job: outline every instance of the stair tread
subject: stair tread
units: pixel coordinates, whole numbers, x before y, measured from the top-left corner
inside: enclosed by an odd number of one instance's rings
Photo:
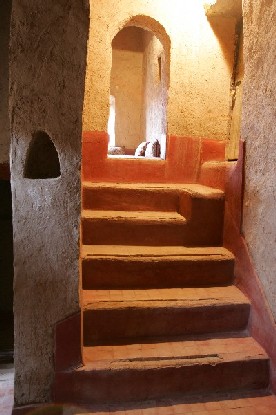
[[[245,296],[236,286],[227,286],[225,287],[191,288],[175,288],[119,290],[83,290],[83,309],[111,309],[132,307],[147,308],[167,308],[194,307],[215,306],[239,304],[251,304]]]
[[[176,365],[209,364],[214,364],[226,362],[260,359],[268,359],[267,355],[261,346],[251,337],[225,337],[221,338],[217,338],[170,341],[138,343],[119,345],[98,346],[84,347],[84,362],[87,368],[92,369],[115,368],[142,367],[146,368],[155,367],[160,367]]]
[[[224,192],[222,190],[206,186],[199,184],[187,184],[155,183],[118,183],[102,182],[94,183],[86,181],[82,183],[82,188],[97,189],[117,189],[124,190],[132,189],[136,190],[155,191],[157,190],[162,191],[176,191],[179,193],[185,192],[193,196],[198,196],[212,198],[220,198],[224,196]]]
[[[151,223],[162,223],[185,224],[186,220],[183,216],[176,212],[149,211],[128,211],[96,210],[90,210],[86,209],[88,210],[83,210],[82,217],[86,219],[103,220],[113,221],[120,222],[128,221],[140,223],[150,222]]]
[[[224,247],[195,247],[173,246],[141,246],[119,245],[83,245],[81,250],[82,258],[104,258],[108,257],[117,258],[127,258],[128,260],[135,259],[139,259],[146,260],[148,257],[151,261],[152,258],[163,259],[167,258],[170,260],[180,259],[187,260],[193,260],[209,259],[211,260],[234,259],[234,255]]]

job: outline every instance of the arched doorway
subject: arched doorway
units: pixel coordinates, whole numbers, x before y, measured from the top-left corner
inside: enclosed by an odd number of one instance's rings
[[[110,80],[110,109],[108,125],[109,141],[109,155],[119,157],[144,157],[149,158],[156,157],[165,158],[166,148],[167,118],[167,102],[169,77],[168,70],[169,64],[168,45],[164,45],[164,39],[160,40],[153,31],[144,25],[131,22],[116,34],[112,41],[112,66]]]

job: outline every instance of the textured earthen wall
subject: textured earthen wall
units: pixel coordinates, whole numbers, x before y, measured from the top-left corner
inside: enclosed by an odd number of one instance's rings
[[[152,18],[151,20],[138,18],[132,20],[131,24],[137,24],[138,20],[142,26],[152,30],[163,44],[162,34],[158,25],[162,25],[169,36],[171,41],[170,82],[168,110],[168,134],[187,136],[205,136],[210,138],[223,139],[227,138],[229,133],[230,85],[233,67],[234,49],[235,18],[224,18],[207,20],[202,0],[187,1],[179,0],[142,0],[138,2],[130,0],[98,0],[91,8],[91,19],[88,52],[88,68],[86,82],[86,89],[84,127],[85,131],[106,131],[109,108],[109,91],[112,56],[111,42],[116,33],[121,29],[135,16],[143,15]],[[169,46],[164,44],[165,50]]]
[[[166,134],[167,126],[166,122],[167,102],[167,92],[168,84],[165,72],[165,54],[164,49],[160,41],[150,32],[146,32],[145,41],[144,68],[144,136],[147,141],[152,141],[155,139],[161,140]]]
[[[141,141],[141,123],[142,101],[143,65],[143,51],[144,47],[143,36],[143,30],[139,28],[127,27],[120,32],[115,38],[113,42],[112,59],[112,66],[110,86],[110,92],[115,98],[116,117],[115,122],[116,145],[127,147],[125,148],[135,149]]]
[[[243,91],[242,138],[246,139],[245,184],[244,209],[243,227],[246,240],[258,274],[261,280],[268,300],[275,317],[276,317],[276,257],[275,253],[276,217],[276,147],[275,143],[276,131],[276,111],[275,107],[276,93],[276,73],[275,69],[276,63],[275,49],[276,43],[276,3],[271,0],[244,0],[244,45],[245,77]]]
[[[49,400],[53,374],[54,328],[56,322],[79,310],[78,291],[78,276],[80,196],[80,169],[81,147],[82,113],[88,29],[88,11],[81,0],[14,0],[12,14],[10,68],[11,73],[10,96],[11,129],[12,141],[12,180],[15,271],[14,294],[15,329],[15,401],[17,405],[32,402],[41,402]],[[28,147],[35,130],[45,130],[52,139],[58,152],[61,166],[61,177],[54,179],[24,179],[24,168]]]
[[[227,151],[227,156],[229,160],[233,160],[238,159],[239,155],[240,130],[241,128],[242,101],[243,82],[244,74],[243,42],[243,37],[242,28],[240,22],[237,42],[236,59],[235,68],[231,93],[232,97],[232,109],[231,120],[230,133]]]
[[[276,198],[276,148],[275,144],[276,130],[276,109],[275,105],[276,97],[276,73],[275,69],[276,59],[275,55],[276,37],[276,3],[271,0],[245,0],[244,5],[244,52],[245,74],[243,93],[242,136],[246,141],[245,178],[244,212],[243,225],[246,240],[258,274],[262,282],[268,301],[276,318],[276,258],[275,254],[276,216],[275,212]]]
[[[9,126],[8,104],[9,76],[9,32],[11,8],[11,0],[9,0],[0,2],[0,71],[0,163],[8,162],[9,158],[10,137]]]

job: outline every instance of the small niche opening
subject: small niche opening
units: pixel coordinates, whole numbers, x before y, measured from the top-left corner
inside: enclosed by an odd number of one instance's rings
[[[34,133],[29,148],[26,160],[25,169],[25,173],[24,177],[31,179],[42,179],[57,178],[61,175],[59,158],[58,153],[55,146],[53,142],[47,133],[43,131],[39,131]]]

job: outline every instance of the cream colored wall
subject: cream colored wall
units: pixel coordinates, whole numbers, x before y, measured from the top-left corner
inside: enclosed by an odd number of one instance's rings
[[[204,8],[201,0],[156,0],[135,2],[131,0],[97,0],[91,9],[90,33],[88,47],[88,64],[86,82],[86,91],[84,121],[84,130],[106,130],[109,109],[110,75],[112,60],[111,42],[116,33],[126,25],[133,16],[146,15],[156,20],[149,20],[148,27],[156,29],[156,34],[162,42],[162,31],[159,31],[158,23],[164,27],[171,41],[170,85],[168,107],[168,130],[169,134],[196,136],[203,136],[212,138],[223,139],[228,137],[229,131],[230,84],[233,66],[235,22],[234,18],[212,19],[212,28],[206,17]],[[165,44],[165,49],[169,50],[169,45]],[[132,22],[139,21],[139,17]]]
[[[128,148],[135,149],[142,140],[141,133],[141,120],[143,96],[142,92],[143,74],[143,51],[144,47],[143,40],[143,30],[138,28],[130,27],[122,30],[116,38],[113,46],[112,57],[112,65],[110,85],[110,92],[115,98],[116,117],[115,122],[115,127],[116,145]]]
[[[246,140],[245,184],[243,230],[257,273],[262,283],[267,298],[276,319],[276,205],[276,111],[275,107],[276,95],[275,47],[276,43],[276,3],[271,0],[244,0],[244,51],[245,73],[243,91],[242,138]]]
[[[145,42],[144,65],[144,101],[143,116],[144,136],[147,141],[152,141],[157,138],[161,142],[163,137],[166,133],[166,122],[167,100],[167,85],[165,73],[165,56],[164,49],[160,41],[150,32],[145,32]],[[161,72],[160,74],[158,58],[161,59]]]

